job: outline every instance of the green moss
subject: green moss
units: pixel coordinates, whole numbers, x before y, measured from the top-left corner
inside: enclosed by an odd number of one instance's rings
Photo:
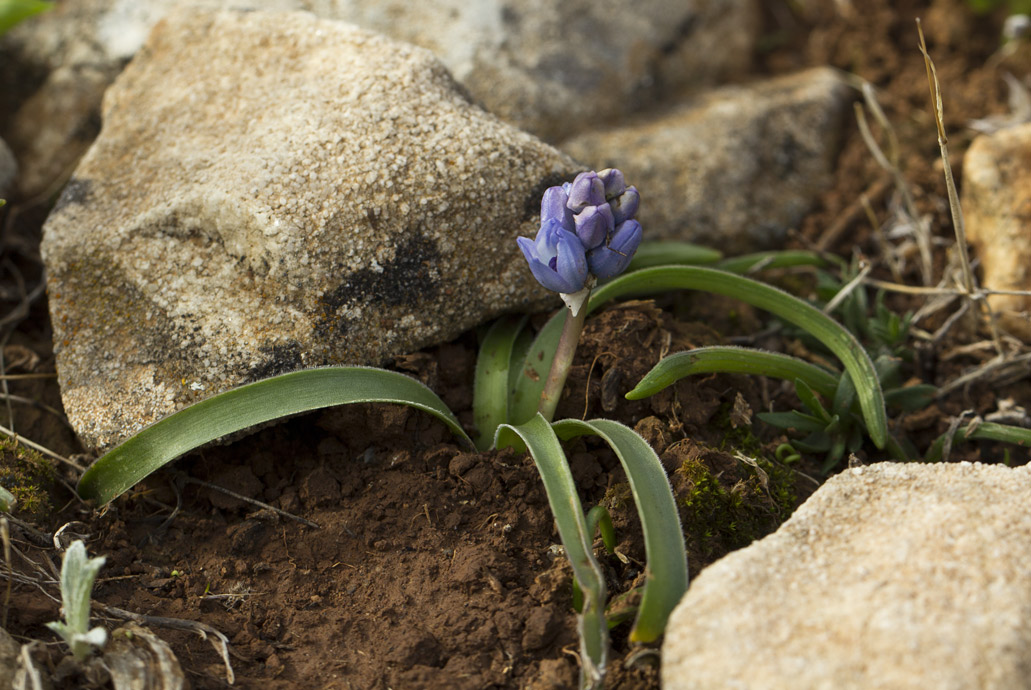
[[[751,455],[742,447],[741,452],[755,460],[755,466],[743,461],[724,451],[696,445],[693,452],[686,453],[675,475],[674,481],[690,552],[703,565],[770,533],[789,517],[797,502],[794,487],[794,478],[789,470],[760,456]]]
[[[634,501],[632,492],[628,482],[619,482],[608,488],[600,504],[606,508],[611,515],[629,509],[633,509]]]
[[[54,510],[51,493],[56,477],[56,472],[52,463],[36,452],[21,446],[8,437],[0,437],[0,484],[14,496],[17,502],[15,512],[31,519],[43,519],[53,514]]]

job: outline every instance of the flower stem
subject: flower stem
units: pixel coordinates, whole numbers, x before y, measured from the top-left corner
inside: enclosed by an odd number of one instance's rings
[[[587,314],[586,302],[590,292],[588,288],[582,304],[578,309],[567,308],[566,317],[552,364],[541,395],[538,407],[538,411],[550,422],[553,418],[572,363]]]

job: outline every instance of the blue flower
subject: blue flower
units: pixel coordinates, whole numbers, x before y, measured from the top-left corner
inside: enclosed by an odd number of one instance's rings
[[[588,274],[586,257],[583,245],[577,235],[563,227],[563,223],[552,216],[544,221],[534,240],[518,236],[517,241],[535,278],[547,289],[561,293],[571,294],[582,290]]]
[[[598,279],[608,279],[624,271],[641,241],[642,231],[640,224],[633,219],[641,199],[635,187],[627,187],[622,172],[613,168],[597,172],[591,171],[578,174],[574,180],[545,190],[541,206],[541,226],[535,239],[518,238],[518,242],[536,279],[548,289],[567,294],[581,291],[588,280],[588,271]]]
[[[605,245],[600,246],[587,253],[587,262],[591,273],[596,277],[603,280],[616,276],[625,270],[637,249],[640,243],[643,232],[639,223],[634,220],[627,220],[618,227],[609,242]]]

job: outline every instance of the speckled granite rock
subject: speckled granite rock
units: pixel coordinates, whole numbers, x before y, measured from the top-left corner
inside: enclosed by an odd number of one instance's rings
[[[965,215],[967,235],[981,261],[985,287],[1012,290],[1031,290],[1031,155],[1031,124],[1025,124],[977,137],[966,152],[964,159],[961,204]],[[1001,325],[1031,343],[1031,297],[1007,295],[989,297],[989,303],[1000,315]]]
[[[757,0],[647,0],[635,3],[580,0],[479,0],[470,3],[457,0],[80,0],[59,3],[55,9],[18,27],[0,40],[0,60],[29,72],[41,69],[50,74],[4,132],[23,166],[20,188],[25,196],[39,193],[73,165],[97,133],[99,104],[103,91],[141,45],[151,27],[175,6],[272,10],[308,10],[324,18],[347,21],[432,50],[483,106],[527,131],[552,139],[583,129],[586,123],[627,113],[683,90],[697,90],[740,75],[748,68],[761,22]],[[12,102],[23,103],[30,95],[12,94]]]
[[[552,141],[641,108],[663,93],[666,97],[685,88],[696,90],[741,74],[748,68],[760,27],[759,4],[753,0],[642,0],[631,3],[615,0],[476,0],[434,0],[414,3],[407,0],[350,0],[337,5],[336,16],[433,50],[485,108],[530,132]]]
[[[829,480],[776,533],[726,557],[701,572],[671,617],[663,649],[662,681],[664,690],[865,690],[876,687],[897,690],[1017,690],[1031,687],[1031,514],[1031,468],[963,463],[930,465],[884,463],[847,470]]]
[[[446,70],[429,52],[344,24],[301,13],[183,11],[166,19],[104,97],[104,130],[77,169],[45,227],[43,244],[60,382],[67,416],[88,447],[104,448],[186,404],[242,382],[293,369],[335,363],[374,363],[450,337],[505,309],[539,307],[554,297],[535,284],[514,242],[515,235],[535,233],[541,191],[580,170],[570,158],[469,104]]]
[[[587,133],[560,144],[560,148],[597,170],[616,165],[642,190],[664,190],[659,194],[649,194],[638,216],[650,238],[682,238],[717,247],[736,254],[774,247],[783,241],[787,230],[800,220],[821,190],[829,186],[839,140],[852,97],[851,90],[831,68],[819,68],[747,86],[720,88],[659,115],[617,128]]]

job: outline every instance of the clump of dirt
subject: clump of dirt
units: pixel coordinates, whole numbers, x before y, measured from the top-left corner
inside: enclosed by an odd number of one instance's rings
[[[62,466],[46,485],[51,507],[12,527],[16,577],[5,627],[22,641],[55,639],[43,624],[58,618],[57,561],[49,533],[59,524],[77,520],[92,553],[108,556],[95,590],[96,617],[113,628],[124,610],[147,616],[145,622],[172,646],[194,688],[227,688],[225,664],[210,642],[170,620],[202,622],[228,635],[237,688],[575,688],[578,664],[571,577],[533,461],[511,452],[468,453],[429,415],[398,406],[352,406],[293,419],[226,446],[203,449],[151,478],[98,514],[76,502],[64,487],[75,476]],[[772,328],[751,309],[721,298],[675,295],[611,306],[589,318],[557,417],[616,419],[634,427],[657,451],[675,489],[693,574],[720,556],[771,532],[819,485],[821,458],[805,458],[788,467],[777,460],[775,448],[788,437],[753,420],[755,412],[797,404],[790,385],[745,376],[715,375],[686,379],[645,400],[627,401],[623,396],[663,355],[731,340],[790,352],[802,345]],[[942,84],[956,164],[969,138],[961,123],[1006,109],[1002,70],[1015,68],[995,58],[1002,15],[975,16],[960,0],[838,2],[815,0],[803,3],[764,3],[768,27],[757,75],[831,63],[871,82],[899,137],[901,165],[922,213],[930,214],[937,236],[935,270],[941,274],[949,238],[948,215],[923,62],[916,48],[915,16],[921,15]],[[893,215],[891,177],[878,167],[855,127],[846,133],[833,184],[799,228],[796,244],[877,258],[879,249],[859,197],[865,193],[879,224]],[[619,541],[616,556],[596,548],[616,608],[630,602],[645,573],[640,525],[616,456],[599,442],[579,438],[566,447],[584,507],[604,504],[612,514]],[[394,365],[427,383],[469,427],[476,337],[469,333],[455,342],[400,358]],[[976,384],[896,422],[922,442],[946,430],[952,416],[965,409],[994,410],[997,395],[1031,406],[1026,383]],[[957,328],[936,350],[919,349],[906,374],[940,385],[992,353],[965,346],[982,334]],[[657,657],[630,646],[626,622],[615,628],[607,688],[658,688]],[[9,412],[16,428],[62,454],[76,451],[66,426],[45,408],[17,406]],[[53,371],[45,306],[37,301],[10,341],[39,353],[41,360],[25,371]],[[39,207],[31,207],[7,228],[24,241],[4,247],[38,275]],[[10,380],[11,391],[55,406],[58,388],[52,379]],[[41,663],[56,667],[64,652],[55,644],[35,651]],[[954,459],[980,459],[982,449],[972,443],[954,450]],[[889,305],[900,311],[920,305],[914,298],[892,297]],[[91,679],[67,674],[62,687],[88,687]],[[915,278],[916,254],[903,254],[907,278]]]

